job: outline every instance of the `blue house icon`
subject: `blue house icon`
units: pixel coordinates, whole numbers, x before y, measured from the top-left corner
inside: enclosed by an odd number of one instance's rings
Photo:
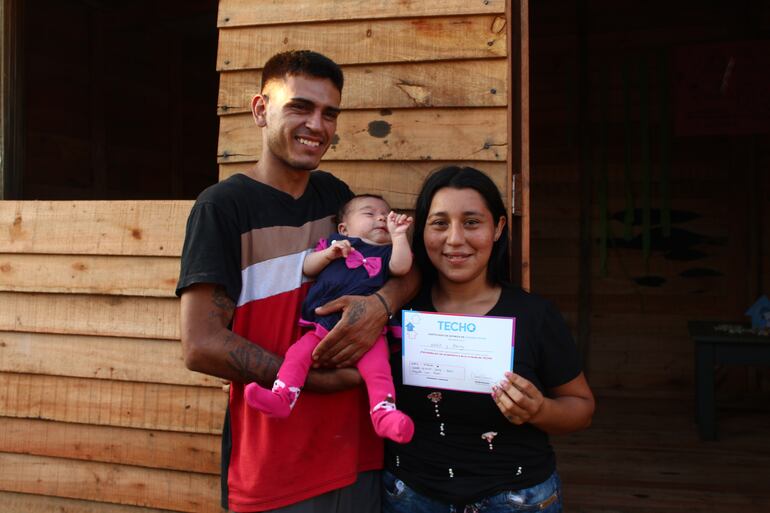
[[[759,329],[770,327],[770,301],[767,296],[762,295],[746,312],[744,315],[751,316],[752,328]]]

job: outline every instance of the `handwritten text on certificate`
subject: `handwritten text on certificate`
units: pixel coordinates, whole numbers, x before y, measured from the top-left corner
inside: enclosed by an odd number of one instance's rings
[[[485,393],[491,392],[491,386],[501,380],[505,371],[512,370],[514,352],[515,318],[509,318],[454,315],[413,311],[403,311],[402,366],[404,384],[417,386]]]

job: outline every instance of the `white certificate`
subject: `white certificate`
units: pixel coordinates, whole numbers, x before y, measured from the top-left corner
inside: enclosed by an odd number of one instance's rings
[[[402,312],[402,367],[404,384],[425,387],[484,393],[490,393],[492,385],[504,378],[504,372],[513,369],[515,327],[515,318],[472,316],[432,313],[407,310]]]

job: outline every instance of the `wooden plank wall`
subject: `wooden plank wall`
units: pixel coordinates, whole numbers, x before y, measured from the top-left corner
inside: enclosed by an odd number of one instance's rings
[[[764,32],[769,31],[766,2],[747,2],[766,14],[753,18],[727,4],[705,4],[696,1],[639,3],[603,1],[533,2],[531,9],[532,115],[532,239],[533,289],[556,301],[576,331],[578,327],[580,246],[579,146],[581,133],[589,132],[589,146],[584,149],[592,177],[592,234],[590,314],[590,382],[596,387],[679,389],[684,395],[693,382],[693,350],[687,332],[687,319],[744,319],[743,313],[760,292],[770,293],[768,240],[770,184],[766,171],[770,162],[768,135],[670,137],[670,193],[673,238],[660,237],[660,212],[665,185],[661,172],[661,131],[671,120],[662,120],[661,93],[671,87],[677,72],[669,63],[675,48],[701,42],[745,40],[748,22],[764,23]],[[634,244],[624,244],[622,216],[626,205],[625,152],[624,67],[628,72],[631,167],[631,186],[636,210],[643,208],[643,164],[640,131],[642,100],[639,74],[645,61],[649,63],[647,104],[651,166],[652,252],[646,261],[641,251],[641,210],[637,213],[632,232]],[[609,240],[605,275],[600,266],[600,189],[602,144],[606,151]],[[585,125],[578,125],[580,41],[579,7],[584,6],[587,89],[587,117]],[[602,109],[606,114],[605,143],[601,143]],[[677,104],[671,99],[671,116]]]
[[[423,177],[446,162],[467,162],[490,173],[509,198],[507,130],[508,85],[506,0],[421,2],[306,0],[294,2],[289,10],[282,2],[250,0],[221,0],[219,12],[220,128],[219,149],[220,179],[252,165],[258,158],[262,138],[250,115],[250,100],[259,90],[261,67],[270,56],[282,50],[313,49],[330,57],[342,66],[346,78],[336,140],[321,166],[346,180],[356,192],[382,193],[396,209],[411,209]]]
[[[216,379],[185,369],[179,344],[179,307],[174,292],[186,219],[191,201],[98,202],[0,202],[0,405],[0,508],[5,513],[64,511],[68,513],[158,513],[162,511],[219,512],[219,435],[227,399]]]

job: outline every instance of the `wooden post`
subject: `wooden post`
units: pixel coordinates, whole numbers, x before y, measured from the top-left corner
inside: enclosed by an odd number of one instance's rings
[[[23,89],[23,76],[21,64],[23,56],[22,47],[23,36],[21,31],[23,2],[12,0],[3,0],[0,4],[0,25],[2,32],[0,39],[0,53],[2,57],[0,76],[0,200],[20,198],[21,192],[24,149]]]
[[[528,291],[531,287],[530,246],[530,160],[529,145],[530,141],[529,124],[529,21],[528,0],[509,0],[507,7],[509,32],[508,43],[509,67],[508,132],[509,136],[508,173],[508,194],[512,207],[512,214],[510,218],[512,280]]]

